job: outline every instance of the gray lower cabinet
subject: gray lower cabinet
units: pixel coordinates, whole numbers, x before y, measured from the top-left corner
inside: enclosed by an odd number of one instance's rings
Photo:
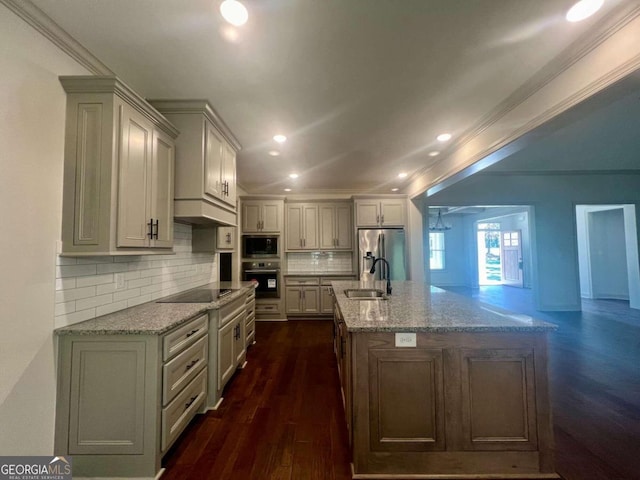
[[[247,295],[243,295],[216,310],[211,310],[209,314],[210,330],[209,342],[211,352],[217,352],[216,356],[211,354],[209,361],[209,388],[207,402],[207,409],[216,409],[222,398],[222,391],[235,372],[237,368],[243,366],[246,356],[246,319],[247,313],[246,309]]]
[[[196,413],[202,410],[206,398],[208,363],[208,317],[205,313],[163,335],[151,334],[67,334],[59,336],[59,362],[55,441],[55,452],[59,455],[73,455],[74,475],[93,477],[139,477],[154,478],[160,470],[162,457]]]

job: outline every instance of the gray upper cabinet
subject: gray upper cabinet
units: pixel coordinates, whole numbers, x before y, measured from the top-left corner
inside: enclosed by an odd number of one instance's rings
[[[296,203],[286,205],[286,250],[311,250],[319,248],[318,215],[318,204]]]
[[[356,216],[356,227],[404,227],[406,223],[406,198],[399,198],[378,197],[374,198],[364,198],[355,200]]]
[[[59,77],[67,95],[67,108],[63,202],[62,254],[72,256],[93,255],[114,255],[166,253],[173,247],[173,203],[175,139],[179,133],[173,125],[114,76]]]
[[[319,204],[320,226],[320,248],[324,250],[341,250],[339,249],[350,250],[352,247],[353,229],[352,208],[350,203],[338,203],[334,204]]]
[[[284,204],[283,200],[275,199],[242,199],[242,233],[279,233],[283,230]]]
[[[202,223],[208,221],[236,226],[236,154],[241,148],[240,144],[207,100],[149,100],[149,102],[180,130],[180,135],[176,141],[175,198],[175,217],[191,223]]]

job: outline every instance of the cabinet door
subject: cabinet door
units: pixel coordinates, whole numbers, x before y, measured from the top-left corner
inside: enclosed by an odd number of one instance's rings
[[[262,230],[265,232],[280,232],[282,228],[282,221],[281,216],[282,204],[265,202],[262,206],[262,219],[263,225]]]
[[[308,204],[303,206],[303,238],[302,236],[303,244],[303,248],[308,250],[311,249],[319,249],[318,216],[318,205],[310,205]]]
[[[217,249],[228,250],[233,250],[235,246],[235,235],[236,227],[217,227]]]
[[[248,233],[255,233],[260,231],[261,209],[261,205],[258,203],[243,203],[242,210],[242,228],[243,232]]]
[[[230,322],[219,330],[218,341],[218,389],[221,390],[234,373],[235,369],[234,343],[235,343],[234,335],[236,323]]]
[[[122,107],[121,112],[121,124],[118,189],[117,247],[144,247],[149,245],[150,237],[151,220],[149,206],[151,180],[152,129],[146,119],[128,107]]]
[[[286,233],[286,250],[300,250],[304,249],[303,243],[304,227],[304,204],[291,204],[286,206],[286,226],[287,224]]]
[[[356,223],[358,227],[375,227],[379,225],[380,217],[379,204],[379,200],[358,200],[356,203]]]
[[[352,211],[351,206],[347,204],[348,205],[337,205],[335,208],[335,234],[336,243],[335,248],[340,249],[351,249],[353,245],[353,232]]]
[[[302,313],[303,311],[302,293],[303,287],[294,286],[296,287],[286,286],[285,291],[286,313],[289,314]]]
[[[400,199],[389,199],[381,201],[381,214],[380,221],[382,226],[405,226],[405,201]]]
[[[436,451],[445,449],[443,352],[439,349],[389,348],[370,348],[368,371],[369,384],[367,389],[369,410],[370,450],[377,452],[407,452]],[[415,382],[418,377],[421,382]]]
[[[302,291],[303,303],[303,309],[304,313],[320,313],[320,287],[303,287]]]
[[[228,143],[224,142],[223,147],[222,176],[221,174],[223,184],[222,193],[222,200],[235,208],[236,204],[236,153],[232,147]]]
[[[321,294],[321,313],[326,314],[333,314],[333,301],[332,286],[322,286],[320,296]]]
[[[205,153],[204,193],[217,198],[222,198],[222,188],[221,180],[223,149],[223,141],[222,137],[215,127],[206,121],[206,128]]]
[[[334,205],[320,205],[319,209],[320,227],[320,243],[319,247],[322,249],[334,249],[336,246],[336,217],[335,219],[336,209]]]
[[[505,451],[536,450],[538,446],[534,353],[532,349],[506,349],[463,349],[461,353],[462,365],[461,372],[462,392],[462,434],[460,440],[465,450],[500,450]]]
[[[241,365],[244,363],[246,351],[246,311],[241,317],[235,324],[234,345],[234,355],[235,365]]]
[[[78,341],[72,345],[70,404],[68,451],[70,455],[97,454],[139,455],[144,452],[145,402],[145,370],[153,367],[145,363],[145,345],[143,341],[112,342]]]
[[[153,238],[150,245],[157,247],[168,248],[173,247],[173,223],[174,181],[174,168],[175,148],[171,138],[156,130],[153,134],[153,160],[151,166],[151,210],[150,216],[153,220]]]

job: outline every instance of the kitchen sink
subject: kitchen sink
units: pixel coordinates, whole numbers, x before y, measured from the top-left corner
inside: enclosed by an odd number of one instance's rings
[[[385,294],[382,290],[372,289],[347,289],[343,291],[347,297],[347,298],[359,300],[386,300],[387,298]]]

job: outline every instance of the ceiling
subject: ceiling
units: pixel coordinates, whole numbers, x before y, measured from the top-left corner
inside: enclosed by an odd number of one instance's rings
[[[566,23],[564,14],[574,1],[568,0],[245,0],[250,16],[249,23],[237,30],[237,38],[230,42],[224,22],[216,11],[220,0],[32,0],[43,11],[138,92],[148,98],[208,98],[244,147],[238,156],[238,184],[250,194],[283,194],[286,187],[294,193],[390,193],[392,187],[402,188],[417,173],[446,157],[448,144],[440,144],[434,139],[441,132],[452,132],[454,140],[475,128],[488,113],[597,24],[597,16],[576,24]],[[624,0],[608,0],[599,15],[605,16]],[[280,147],[271,138],[276,133],[284,133],[289,139]],[[530,159],[522,157],[517,169],[525,169]],[[274,158],[267,153],[276,148],[282,153]],[[294,182],[287,177],[294,172],[300,175]],[[401,171],[409,175],[403,180],[396,178]],[[442,151],[437,157],[427,155],[434,150]],[[579,126],[573,134],[582,135]]]

